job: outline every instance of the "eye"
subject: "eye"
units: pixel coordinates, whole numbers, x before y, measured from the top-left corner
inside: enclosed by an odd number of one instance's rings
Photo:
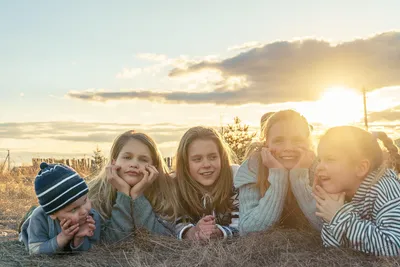
[[[196,157],[191,159],[193,160],[191,161],[197,162],[201,161],[201,158],[200,157]]]
[[[133,157],[130,156],[124,156],[123,159],[129,160]]]
[[[278,144],[283,142],[283,138],[277,138],[273,140],[273,143]]]
[[[74,208],[69,212],[73,212],[72,213],[76,211],[78,209]]]
[[[212,155],[208,158],[211,160],[216,160],[217,159],[217,155]]]

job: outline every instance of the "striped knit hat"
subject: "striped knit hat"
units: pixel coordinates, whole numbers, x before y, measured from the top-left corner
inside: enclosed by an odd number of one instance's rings
[[[85,182],[76,171],[69,167],[61,164],[48,164],[43,161],[40,165],[40,169],[41,169],[35,179],[35,191],[38,198],[39,202],[46,214],[50,215],[63,208],[88,193],[88,188]]]

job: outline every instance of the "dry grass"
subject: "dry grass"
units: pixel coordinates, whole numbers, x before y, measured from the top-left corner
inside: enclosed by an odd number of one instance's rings
[[[129,240],[113,245],[98,245],[88,252],[76,254],[67,254],[52,256],[29,256],[22,245],[15,241],[11,241],[0,243],[0,266],[128,266],[266,266],[400,266],[400,259],[394,258],[380,258],[364,255],[347,250],[335,249],[325,249],[321,246],[318,233],[312,232],[301,232],[290,230],[277,229],[272,231],[235,239],[227,242],[218,241],[205,244],[191,243],[184,241],[179,241],[172,238],[151,236],[144,233],[139,233]]]
[[[37,203],[33,188],[33,178],[21,177],[14,177],[3,175],[0,180],[0,266],[211,266],[348,266],[400,266],[400,258],[380,258],[368,256],[348,250],[336,249],[326,249],[322,247],[319,233],[313,232],[303,232],[280,229],[239,238],[225,242],[219,241],[206,244],[190,243],[186,241],[179,241],[172,238],[152,236],[141,231],[124,242],[112,245],[97,244],[90,252],[75,254],[48,256],[29,256],[23,245],[16,240],[16,234],[15,230],[20,219],[31,206]]]

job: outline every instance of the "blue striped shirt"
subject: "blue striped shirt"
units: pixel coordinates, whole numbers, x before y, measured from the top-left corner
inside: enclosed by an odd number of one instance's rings
[[[345,247],[354,249],[369,254],[380,256],[395,256],[400,254],[400,181],[396,174],[393,170],[387,169],[383,173],[378,170],[370,173],[364,180],[351,201],[345,204],[336,214],[330,223],[324,223],[321,234],[324,246],[329,247]]]

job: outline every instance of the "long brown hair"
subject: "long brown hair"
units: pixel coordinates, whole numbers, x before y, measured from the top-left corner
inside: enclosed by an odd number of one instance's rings
[[[129,140],[138,140],[149,148],[153,163],[159,173],[159,175],[153,184],[143,193],[150,202],[153,208],[154,212],[168,220],[174,221],[177,217],[179,207],[176,190],[173,179],[168,175],[169,171],[163,158],[157,147],[156,143],[152,138],[145,134],[131,130],[124,133],[117,137],[113,143],[110,151],[110,155],[108,161],[108,165],[112,160],[116,160],[122,149]],[[104,219],[109,218],[111,215],[112,208],[115,202],[117,193],[116,189],[107,182],[107,178],[105,168],[103,168],[99,175],[88,183],[89,189],[89,198],[91,199],[93,207],[95,208]]]
[[[246,152],[246,157],[248,161],[249,170],[253,172],[257,173],[257,179],[256,186],[259,190],[261,196],[263,196],[268,189],[270,185],[268,181],[269,169],[262,164],[260,150],[265,144],[268,137],[269,132],[273,125],[279,122],[285,121],[289,121],[298,124],[300,129],[304,129],[306,133],[309,140],[309,145],[311,148],[310,132],[310,128],[309,124],[304,116],[297,112],[293,110],[281,110],[271,115],[263,125],[259,142],[253,142],[248,148]]]
[[[221,213],[229,211],[231,203],[230,199],[233,187],[233,182],[232,171],[230,166],[232,161],[232,154],[230,149],[216,130],[209,127],[200,126],[190,128],[183,136],[180,141],[176,156],[175,166],[177,183],[182,206],[183,206],[182,215],[188,215],[193,218],[200,217],[206,212],[212,212],[204,207],[202,199],[205,195],[210,196],[212,203],[209,208]],[[203,186],[192,178],[189,171],[188,147],[194,141],[199,139],[204,140],[211,140],[217,145],[221,161],[221,168],[220,175],[210,192],[206,190]]]

